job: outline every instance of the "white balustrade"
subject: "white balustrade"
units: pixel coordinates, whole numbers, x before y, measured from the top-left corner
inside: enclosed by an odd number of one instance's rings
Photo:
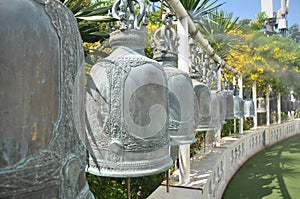
[[[224,191],[227,185],[231,179],[241,166],[248,160],[257,153],[270,146],[290,137],[300,133],[300,120],[295,120],[288,122],[279,124],[244,132],[245,133],[241,138],[230,144],[220,157],[216,164],[213,168],[211,173],[205,185],[204,185],[202,194],[200,198],[205,199],[221,198]]]

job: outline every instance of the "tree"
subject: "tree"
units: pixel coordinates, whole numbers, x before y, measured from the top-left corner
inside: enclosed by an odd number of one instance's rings
[[[108,15],[111,9],[113,4],[112,0],[99,1],[83,0],[60,0],[63,4],[67,6],[73,13],[76,18],[78,23],[78,27],[83,41],[86,42],[91,43],[104,40],[108,38],[110,33],[112,30],[108,23],[118,20]]]
[[[245,82],[255,80],[257,81],[258,90],[263,91],[266,87],[267,84],[271,84],[272,88],[277,91],[283,93],[287,92],[287,87],[292,87],[299,92],[300,90],[298,76],[299,76],[300,56],[300,50],[298,45],[294,44],[291,38],[278,35],[273,35],[267,38],[262,31],[256,30],[252,30],[252,32],[242,33],[241,34],[245,41],[245,45],[241,46],[239,50],[231,49],[230,52],[231,56],[228,63],[243,73]]]
[[[216,10],[222,5],[225,3],[217,4],[217,1],[219,0],[215,0],[209,1],[211,0],[202,0],[204,1],[198,0],[180,0],[180,1],[189,14],[192,19],[195,23],[200,23],[205,16],[212,12]]]
[[[209,42],[210,44],[216,51],[219,56],[226,60],[229,54],[229,50],[236,47],[237,44],[241,44],[240,37],[236,34],[239,30],[241,26],[237,24],[238,18],[234,18],[232,13],[227,13],[221,10],[217,10],[207,15],[207,17],[203,18],[201,22],[198,23],[198,27],[200,31],[205,37]]]
[[[294,24],[289,28],[289,32],[288,34],[292,39],[295,43],[300,44],[300,37],[299,24]]]

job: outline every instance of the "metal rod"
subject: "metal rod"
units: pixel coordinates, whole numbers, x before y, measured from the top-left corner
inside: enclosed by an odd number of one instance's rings
[[[166,190],[168,194],[170,191],[170,184],[169,177],[170,171],[169,168],[166,172]]]
[[[127,181],[127,199],[131,199],[131,188],[130,183],[130,179],[128,176]]]

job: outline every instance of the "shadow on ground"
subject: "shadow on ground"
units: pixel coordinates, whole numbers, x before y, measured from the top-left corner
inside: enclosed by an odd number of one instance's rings
[[[300,179],[300,136],[295,136],[279,143],[259,153],[243,165],[234,177],[228,186],[223,196],[224,199],[239,199],[237,198],[246,199],[273,198],[282,198],[287,199],[296,198],[300,198],[300,189],[294,186]]]

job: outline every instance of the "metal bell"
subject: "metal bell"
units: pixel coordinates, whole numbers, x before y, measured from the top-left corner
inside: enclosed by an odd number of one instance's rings
[[[0,32],[3,36],[0,41],[0,66],[1,70],[0,75],[0,152],[0,198],[11,198],[18,199],[31,198],[35,199],[44,198],[74,198],[83,199],[94,198],[85,179],[85,148],[80,138],[84,139],[84,97],[84,66],[82,42],[77,27],[77,23],[72,13],[58,1],[34,0],[1,0],[0,13]]]
[[[154,59],[162,63],[165,72],[167,76],[168,81],[169,121],[169,127],[170,145],[175,145],[190,144],[196,142],[194,128],[195,130],[195,122],[194,117],[196,110],[195,111],[194,93],[191,79],[188,74],[182,71],[177,68],[178,54],[178,39],[176,31],[172,27],[172,19],[171,15],[164,15],[163,20],[163,26],[156,31],[153,38],[152,38],[154,54]]]
[[[192,79],[192,81],[196,98],[198,103],[198,119],[199,117],[198,124],[196,130],[197,131],[205,131],[214,130],[216,127],[212,125],[212,118],[211,116],[212,112],[211,108],[212,104],[212,99],[211,92],[209,88],[206,84],[202,83],[195,79]]]
[[[288,100],[287,97],[283,96],[281,98],[281,112],[282,112],[286,113],[290,111],[288,104]]]
[[[253,100],[252,100],[249,98],[247,98],[244,102],[244,117],[254,117],[255,115],[254,104]]]
[[[293,91],[291,91],[290,101],[291,105],[291,111],[293,111],[297,110],[297,101],[294,96],[293,93]]]
[[[166,75],[163,69],[159,63],[143,55],[143,50],[147,44],[145,28],[140,28],[144,14],[145,16],[145,6],[140,5],[138,19],[134,20],[120,21],[120,27],[123,30],[117,30],[111,33],[109,42],[113,49],[113,51],[110,55],[93,66],[91,70],[90,77],[87,84],[87,96],[86,107],[87,115],[88,149],[90,154],[87,172],[100,176],[123,177],[134,177],[150,175],[163,172],[172,167],[172,160],[169,153],[168,118],[168,91]],[[114,6],[113,15],[117,18],[122,17],[117,14],[119,4],[117,0]],[[132,5],[132,2],[120,6],[120,13],[127,13],[128,8],[124,5]],[[135,14],[130,12],[130,16]],[[144,1],[138,1],[140,4]]]
[[[221,129],[221,124],[222,126],[221,119],[220,111],[221,107],[221,98],[219,92],[220,91],[215,90],[211,90],[211,126],[213,130]]]
[[[277,99],[274,97],[270,97],[269,100],[269,110],[272,111],[277,111]]]
[[[225,91],[221,91],[219,92],[220,102],[220,120],[221,124],[225,124],[226,122],[225,118],[226,119],[227,108],[226,103],[227,105],[226,98],[227,98],[226,93]]]
[[[228,90],[225,92],[226,102],[226,114],[225,119],[234,119],[234,102],[233,97],[234,99],[233,92],[234,91]]]
[[[234,117],[238,119],[239,118],[243,118],[244,116],[244,104],[243,99],[239,97],[239,92],[235,87],[234,94]]]
[[[258,97],[257,100],[257,113],[265,113],[266,111],[266,106],[265,99],[262,97]]]
[[[300,108],[300,104],[299,103],[300,101],[298,100],[295,101],[296,105],[296,110],[299,110]]]

